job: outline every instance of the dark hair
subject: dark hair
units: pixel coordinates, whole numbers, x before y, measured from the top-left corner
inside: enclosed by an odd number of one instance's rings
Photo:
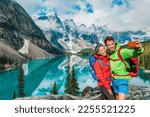
[[[100,46],[105,46],[101,43],[97,44],[95,48],[95,52],[97,53]]]
[[[112,41],[110,40],[114,41],[114,38],[110,36],[107,36],[104,41],[105,44],[105,46],[107,41]]]

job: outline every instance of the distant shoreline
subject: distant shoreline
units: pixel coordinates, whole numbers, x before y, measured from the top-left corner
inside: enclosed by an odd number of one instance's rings
[[[145,73],[150,73],[150,70],[144,70]]]

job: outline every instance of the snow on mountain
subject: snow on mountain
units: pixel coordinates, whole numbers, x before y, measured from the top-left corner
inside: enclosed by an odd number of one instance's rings
[[[91,34],[95,31],[93,29],[89,29],[89,28],[85,26],[87,25],[82,24],[80,25],[79,25],[77,29],[78,29],[78,32],[80,32],[80,36],[82,34],[88,33],[86,34]]]
[[[28,54],[29,52],[29,42],[31,41],[24,39],[24,44],[22,48],[18,50],[20,53],[24,54]]]
[[[46,31],[47,30],[51,30],[49,29],[56,31],[60,31],[58,32],[64,33],[64,32],[61,20],[60,20],[56,14],[57,13],[50,13],[52,14],[48,14],[44,16],[34,17],[33,18],[35,22],[42,30]]]
[[[61,70],[62,68],[64,71],[69,64],[71,69],[73,65],[74,67],[77,63],[77,66],[78,64],[77,69],[83,70],[88,64],[89,66],[89,62],[88,59],[83,59],[80,57],[76,55],[74,55],[70,56],[70,58],[69,63],[67,59],[66,59],[58,66],[59,70],[60,68]]]
[[[91,44],[82,39],[79,40],[73,39],[68,43],[62,39],[61,39],[58,41],[62,44],[66,51],[74,53],[80,52],[82,49],[89,48],[94,48],[94,45]]]
[[[68,19],[63,22],[64,24],[65,29],[69,35],[70,36],[76,38],[78,38],[78,32],[76,27],[77,27],[73,20],[72,19]]]
[[[66,20],[62,22],[58,16],[54,13],[52,14],[48,14],[45,16],[39,17],[35,17],[34,15],[34,20],[36,23],[43,31],[48,40],[54,45],[61,49],[63,49],[69,52],[75,53],[81,50],[81,49],[88,48],[89,45],[91,47],[90,41],[88,42],[84,41],[83,37],[85,36],[81,34],[89,33],[92,34],[89,29],[85,26],[84,28],[83,25],[79,26],[80,27],[76,26],[76,25],[73,20],[69,19]],[[82,47],[81,44],[81,43],[83,43]],[[86,39],[88,36],[87,34]],[[85,46],[88,45],[87,47]],[[82,42],[81,40],[82,38]],[[80,41],[77,41],[78,40]],[[90,44],[87,44],[88,43]]]
[[[47,57],[52,57],[54,56],[50,54],[37,46],[28,40],[24,39],[24,43],[23,47],[18,50],[19,53],[29,58],[37,58],[35,59]]]
[[[59,48],[69,52],[75,53],[83,49],[91,47],[93,48],[96,44],[104,41],[105,37],[110,35],[114,37],[116,41],[118,41],[121,43],[125,43],[128,41],[132,41],[133,39],[133,38],[140,41],[145,41],[150,40],[150,34],[148,31],[147,33],[143,31],[138,31],[132,32],[134,31],[118,32],[114,32],[110,30],[109,31],[108,25],[110,24],[106,24],[102,26],[96,26],[93,24],[92,26],[88,27],[86,25],[82,24],[78,26],[76,24],[72,19],[67,19],[64,21],[63,21],[58,17],[56,13],[49,13],[51,14],[47,14],[44,16],[40,16],[34,17],[34,20],[35,22],[43,31],[48,40],[54,45]]]

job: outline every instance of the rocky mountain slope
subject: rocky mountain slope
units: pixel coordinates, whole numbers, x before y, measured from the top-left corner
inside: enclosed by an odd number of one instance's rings
[[[16,1],[10,0],[0,0],[0,42],[1,42],[7,45],[16,50],[19,50],[24,44],[24,39],[29,40],[34,44],[41,48],[49,53],[51,53],[60,54],[61,52],[60,50],[52,46],[50,42],[45,38],[45,36],[41,30],[34,22],[32,19],[24,9],[23,7],[19,5]]]
[[[22,56],[18,53],[19,52],[9,46],[4,44],[0,42],[0,56],[4,56],[4,55],[9,58],[11,57],[11,59],[18,61],[25,60],[25,57]]]
[[[140,31],[128,31],[116,32],[112,31],[108,28],[109,26],[109,24],[108,24],[101,26],[97,26],[93,24],[92,26],[88,27],[87,26],[83,24],[79,25],[76,24],[73,19],[66,19],[64,22],[60,17],[59,18],[55,12],[51,13],[47,13],[47,14],[43,16],[37,15],[38,16],[33,16],[33,19],[37,25],[41,28],[45,35],[47,39],[48,40],[54,45],[59,48],[66,51],[74,52],[78,52],[84,48],[93,48],[95,45],[96,44],[103,41],[104,40],[106,36],[111,35],[118,41],[123,44],[133,40],[138,40],[142,42],[145,41],[150,40],[150,31],[138,30]],[[82,45],[77,43],[80,43],[80,41],[84,42],[85,44]],[[78,48],[76,51],[75,48]],[[86,45],[88,46],[83,46]]]

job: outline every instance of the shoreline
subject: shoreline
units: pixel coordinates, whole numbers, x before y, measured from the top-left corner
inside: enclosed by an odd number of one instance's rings
[[[143,69],[145,73],[150,73],[150,70],[145,70]]]
[[[101,94],[99,93],[102,91],[95,89],[97,88],[93,88],[94,90],[93,89],[92,94],[95,93],[95,95],[89,95],[89,93],[90,89],[88,92],[86,95],[87,96],[75,96],[68,94],[60,95],[62,94],[58,95],[60,94],[57,95],[51,94],[40,96],[33,96],[27,97],[17,98],[14,100],[102,100],[100,99]],[[150,87],[139,86],[133,85],[130,84],[129,87],[129,92],[127,96],[127,100],[150,100]]]
[[[5,72],[13,70],[17,68],[18,67],[20,66],[13,66],[7,69],[1,70],[0,72]],[[49,59],[47,58],[51,59],[51,57],[44,57],[38,58],[38,57],[34,59],[29,60],[31,61],[32,60],[34,60],[47,59]],[[29,61],[25,61],[27,62],[23,63],[24,64],[25,64]]]
[[[150,69],[145,69],[142,67],[140,67],[138,68],[143,70],[143,72],[148,73],[150,73]]]

